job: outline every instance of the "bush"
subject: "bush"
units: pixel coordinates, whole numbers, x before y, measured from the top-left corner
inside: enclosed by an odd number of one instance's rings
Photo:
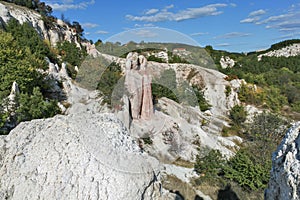
[[[101,78],[97,86],[97,89],[101,91],[104,96],[104,98],[103,102],[108,104],[111,105],[112,103],[111,101],[114,90],[118,82],[121,78],[122,77],[121,72],[121,67],[117,63],[113,63],[108,66],[103,73],[102,72]],[[120,88],[117,88],[121,90],[120,93],[125,92],[121,89],[124,87]],[[121,96],[117,97],[121,99],[122,96],[122,94],[120,94]],[[122,84],[118,84],[119,87]]]
[[[207,155],[203,156],[201,156],[201,152],[199,150],[199,154],[196,157],[196,161],[194,167],[195,170],[197,174],[212,178],[216,177],[220,174],[222,173],[223,167],[225,163],[225,161],[222,156],[222,155],[219,150],[210,150]]]
[[[244,122],[245,122],[247,116],[247,112],[245,110],[243,106],[237,105],[235,106],[231,109],[230,114],[229,116],[231,120],[232,120],[234,124],[239,126],[240,125]]]
[[[158,99],[164,97],[166,97],[173,100],[177,102],[179,102],[179,101],[175,94],[177,85],[176,80],[176,74],[174,70],[172,69],[167,69],[162,72],[159,78],[153,79],[152,84],[152,93],[154,102]]]
[[[159,58],[153,55],[151,55],[148,57],[147,58],[148,61],[152,61],[161,63],[165,63],[165,61],[161,58]]]
[[[65,42],[59,43],[57,45],[57,49],[59,50],[59,54],[62,56],[62,60],[65,61],[74,66],[80,66],[86,55],[86,51],[83,49],[78,48],[75,43],[71,43],[67,41],[63,41]]]
[[[251,158],[250,154],[243,150],[241,150],[237,152],[237,153],[234,157],[230,159],[228,163],[224,167],[224,177],[231,180],[236,181],[241,186],[247,189],[256,190],[261,188],[265,188],[269,180],[269,173],[270,169],[269,166],[266,166],[255,163]]]
[[[60,113],[60,110],[58,106],[57,107],[57,102],[53,100],[44,100],[43,96],[38,87],[33,88],[33,93],[32,95],[26,94],[21,94],[19,100],[19,106],[16,112],[17,116],[18,122],[25,121],[29,121],[33,119],[46,118],[52,117],[57,114]]]

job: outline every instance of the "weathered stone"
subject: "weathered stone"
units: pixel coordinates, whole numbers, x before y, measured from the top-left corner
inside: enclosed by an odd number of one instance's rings
[[[260,61],[264,56],[267,57],[292,57],[300,55],[300,45],[299,43],[295,43],[295,44],[290,45],[277,50],[270,51],[266,53],[258,55],[258,61]]]
[[[272,157],[272,165],[271,176],[268,188],[265,192],[265,199],[268,200],[283,199],[296,200],[300,200],[300,131],[300,122],[298,122],[292,126],[286,134],[285,137]]]
[[[158,162],[144,153],[140,152],[139,148],[119,121],[112,114],[93,114],[83,113],[79,115],[59,116],[50,119],[36,120],[29,122],[22,123],[18,126],[7,136],[5,140],[0,139],[0,163],[2,166],[0,170],[0,199],[97,199],[175,199],[175,196],[163,191],[159,185],[158,169]]]
[[[31,24],[32,26],[38,33],[43,39],[49,41],[51,45],[56,46],[57,43],[64,41],[75,42],[77,46],[81,48],[77,40],[77,33],[72,30],[68,25],[60,20],[57,20],[58,23],[54,25],[56,27],[49,29],[47,28],[44,21],[42,16],[34,10],[28,9],[24,7],[21,8],[13,4],[11,4],[4,2],[0,2],[0,24],[7,23],[10,19],[15,18],[20,24],[27,23]]]
[[[230,68],[234,67],[235,65],[235,61],[229,57],[227,56],[224,57],[223,55],[220,60],[220,64],[223,69]]]
[[[66,77],[64,78],[69,78],[69,76],[67,70],[66,63],[64,62],[63,61],[62,66],[59,72],[61,76]]]
[[[129,94],[129,98],[131,111],[131,117],[134,119],[148,119],[152,116],[153,112],[152,92],[151,89],[151,75],[147,71],[147,61],[145,57],[141,55],[139,56],[136,52],[127,54],[126,62],[125,83],[125,87]]]
[[[50,61],[49,66],[49,73],[58,73],[56,66],[52,63]]]

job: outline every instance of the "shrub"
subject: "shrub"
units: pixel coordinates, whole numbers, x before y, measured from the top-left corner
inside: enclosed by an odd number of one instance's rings
[[[57,102],[53,100],[44,100],[43,96],[38,87],[33,88],[33,93],[32,95],[26,94],[21,94],[19,100],[19,106],[16,112],[17,114],[18,122],[25,121],[29,121],[33,119],[46,118],[51,117],[61,112],[57,105]]]
[[[199,150],[199,154],[196,157],[196,161],[194,167],[195,170],[197,174],[202,175],[206,177],[212,178],[216,177],[223,172],[222,171],[225,161],[222,156],[222,155],[219,150],[210,150],[207,155],[203,156],[201,156],[201,152]]]
[[[231,93],[232,90],[230,86],[228,85],[226,85],[225,88],[225,94],[227,98]]]
[[[81,49],[77,47],[75,43],[71,43],[67,41],[63,41],[65,42],[59,43],[57,45],[57,49],[59,50],[59,54],[62,56],[62,60],[65,61],[74,66],[80,66],[86,55],[86,53],[84,49]]]
[[[254,162],[251,158],[250,154],[243,150],[241,150],[237,152],[237,153],[234,157],[229,160],[228,164],[224,166],[224,177],[231,180],[236,181],[241,186],[248,189],[255,190],[262,188],[265,188],[269,180],[269,170],[270,170],[269,166],[264,166]]]
[[[121,78],[122,77],[121,72],[121,66],[116,63],[112,63],[105,69],[106,70],[102,73],[101,78],[97,86],[97,89],[101,91],[104,96],[104,98],[103,102],[108,104],[111,105],[112,103],[111,101],[114,90],[118,82]],[[121,90],[120,92],[121,93],[125,91],[122,91],[122,88],[117,88]],[[117,97],[121,99],[122,95],[121,97]]]
[[[176,74],[174,70],[172,69],[167,69],[162,72],[159,78],[153,79],[152,84],[152,90],[153,100],[155,101],[160,98],[162,97],[166,97],[173,100],[177,102],[179,101],[175,94],[176,92],[177,83],[176,82]]]
[[[232,120],[235,125],[240,125],[244,122],[245,122],[247,116],[247,112],[245,111],[244,107],[239,105],[236,105],[231,109],[230,114],[229,116],[231,120]]]

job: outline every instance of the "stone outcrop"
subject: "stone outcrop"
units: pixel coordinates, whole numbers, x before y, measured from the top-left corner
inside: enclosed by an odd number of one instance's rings
[[[147,59],[143,56],[136,53],[128,53],[126,60],[125,83],[125,87],[129,95],[130,106],[131,116],[134,119],[148,119],[152,117],[153,111],[152,93],[151,88],[151,75],[147,71]]]
[[[271,176],[268,188],[265,193],[265,199],[268,200],[287,199],[292,200],[296,200],[300,199],[300,138],[300,121],[292,126],[286,134],[283,140],[277,150],[273,155],[272,160],[272,165]]]
[[[16,107],[17,105],[17,97],[20,93],[19,87],[16,81],[14,81],[12,85],[11,91],[9,96],[8,97],[9,102],[8,103],[8,109],[10,110]]]
[[[220,64],[223,69],[230,68],[234,67],[235,65],[235,61],[228,56],[222,56],[220,60]]]
[[[115,118],[112,114],[95,114],[81,113],[80,115],[56,116],[54,118],[21,123],[7,136],[1,136],[0,141],[0,199],[121,199],[175,199],[175,195],[166,192],[161,188],[159,180],[159,165],[157,160],[140,151],[138,146],[128,133],[120,121]]]
[[[260,61],[264,56],[269,57],[287,57],[296,56],[300,55],[300,45],[299,43],[295,43],[295,44],[290,45],[280,49],[271,51],[264,54],[259,55],[258,57],[258,61]]]

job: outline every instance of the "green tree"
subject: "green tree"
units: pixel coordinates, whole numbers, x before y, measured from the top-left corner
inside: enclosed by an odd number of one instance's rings
[[[44,100],[43,96],[38,87],[34,87],[32,95],[27,94],[23,93],[20,95],[19,102],[19,106],[16,112],[17,116],[18,122],[25,121],[29,121],[33,119],[45,118],[49,118],[61,112],[57,105],[57,102],[53,100]]]
[[[59,50],[59,54],[62,56],[62,60],[65,61],[74,66],[80,66],[86,55],[86,53],[85,49],[81,49],[78,47],[77,47],[75,43],[71,43],[67,41],[63,41],[65,42],[59,43],[57,45],[57,49]]]
[[[0,72],[1,76],[0,80],[0,87],[1,91],[3,91],[8,95],[12,84],[15,80],[19,86],[21,91],[25,93],[31,93],[34,86],[43,86],[43,75],[35,70],[40,66],[34,65],[37,63],[44,62],[37,58],[33,55],[28,47],[25,48],[20,46],[13,36],[9,33],[4,32],[0,30]]]
[[[97,89],[101,91],[104,96],[104,103],[108,103],[110,106],[112,102],[111,101],[114,90],[118,82],[122,77],[121,72],[121,68],[118,64],[113,62],[107,67],[103,73],[102,72],[101,78],[97,86]],[[115,94],[114,98],[120,97],[120,94]],[[121,90],[120,93],[124,92],[125,91],[120,88],[117,88]]]
[[[247,116],[247,112],[245,111],[244,107],[239,105],[235,105],[230,111],[230,115],[229,116],[231,120],[232,120],[234,124],[239,126],[245,121]]]
[[[236,155],[230,159],[228,163],[224,167],[224,177],[231,180],[236,181],[241,186],[248,189],[255,190],[262,188],[265,188],[269,180],[269,170],[270,170],[269,166],[264,166],[254,162],[251,156],[248,152],[244,150],[239,150]]]
[[[194,165],[194,168],[197,174],[201,175],[201,174],[205,176],[206,177],[214,178],[218,176],[222,173],[223,169],[224,164],[225,166],[225,161],[222,155],[219,150],[210,150],[207,155],[203,156],[201,156],[201,152],[199,150],[199,153],[196,157],[196,161]]]

